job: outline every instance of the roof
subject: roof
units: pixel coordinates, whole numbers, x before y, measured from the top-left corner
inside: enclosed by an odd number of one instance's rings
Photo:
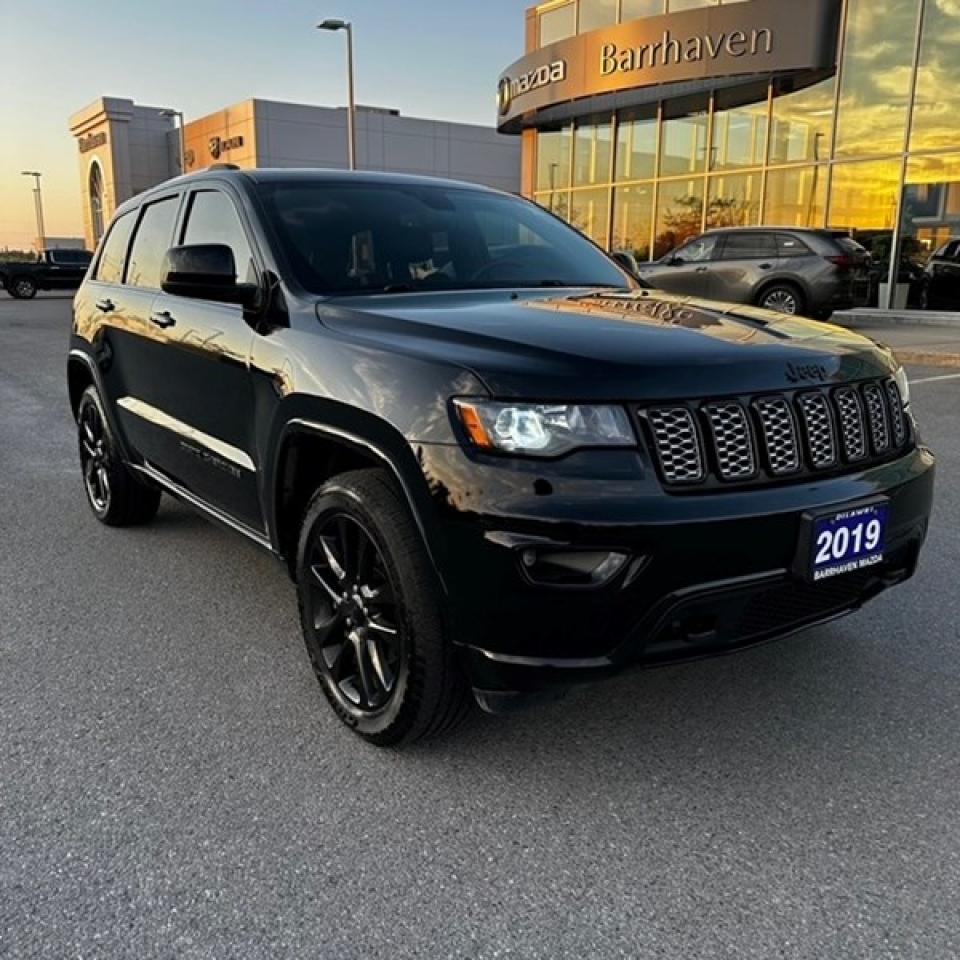
[[[490,187],[470,182],[426,176],[375,171],[352,171],[341,169],[303,168],[277,168],[231,169],[221,166],[183,175],[164,181],[126,201],[116,209],[118,214],[138,206],[153,195],[184,186],[210,181],[248,181],[256,184],[279,183],[357,183],[420,186],[435,186],[491,193],[503,193]]]

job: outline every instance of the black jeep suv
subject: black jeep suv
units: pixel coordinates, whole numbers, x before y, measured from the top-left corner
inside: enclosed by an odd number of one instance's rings
[[[297,583],[305,643],[325,694],[342,721],[375,744],[392,744],[441,731],[462,716],[474,696],[488,711],[629,665],[651,665],[732,651],[846,614],[914,572],[931,508],[935,458],[919,443],[904,375],[888,350],[847,331],[750,307],[723,307],[643,289],[589,240],[530,202],[470,185],[387,175],[265,170],[208,172],[167,182],[120,207],[76,300],[68,373],[86,495],[98,520],[115,526],[150,521],[166,491],[282,557]]]

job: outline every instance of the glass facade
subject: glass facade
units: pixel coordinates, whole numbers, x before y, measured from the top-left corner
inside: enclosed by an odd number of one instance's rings
[[[838,68],[833,76],[757,77],[695,97],[677,98],[578,119],[561,129],[537,131],[534,198],[568,219],[605,247],[628,250],[641,260],[655,259],[696,233],[713,226],[768,224],[833,228],[849,232],[872,252],[881,273],[890,262],[892,245],[898,244],[897,273],[909,274],[946,241],[960,232],[960,86],[954,81],[960,67],[960,3],[953,0],[844,0]],[[540,43],[651,15],[745,0],[570,0],[538,7]]]

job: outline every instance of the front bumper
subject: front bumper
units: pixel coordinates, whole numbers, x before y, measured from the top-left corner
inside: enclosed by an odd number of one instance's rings
[[[434,488],[444,492],[439,504],[448,534],[448,583],[452,627],[480,703],[491,706],[514,692],[534,693],[546,687],[595,678],[633,665],[650,666],[733,652],[851,612],[884,590],[913,576],[926,531],[933,498],[934,457],[922,446],[899,460],[846,476],[744,491],[676,496],[664,494],[642,454],[619,452],[545,464],[470,459],[456,447],[435,447],[421,457]],[[793,573],[804,512],[861,501],[881,494],[890,500],[886,557],[880,566],[812,585]],[[606,586],[589,589],[558,588],[534,584],[522,575],[521,553],[530,544],[622,551],[636,561]]]

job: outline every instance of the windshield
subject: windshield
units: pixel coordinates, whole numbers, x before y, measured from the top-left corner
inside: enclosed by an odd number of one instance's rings
[[[547,286],[634,287],[625,273],[583,236],[532,203],[496,193],[429,185],[316,182],[272,182],[260,185],[260,193],[285,254],[301,286],[321,295],[437,290]]]

